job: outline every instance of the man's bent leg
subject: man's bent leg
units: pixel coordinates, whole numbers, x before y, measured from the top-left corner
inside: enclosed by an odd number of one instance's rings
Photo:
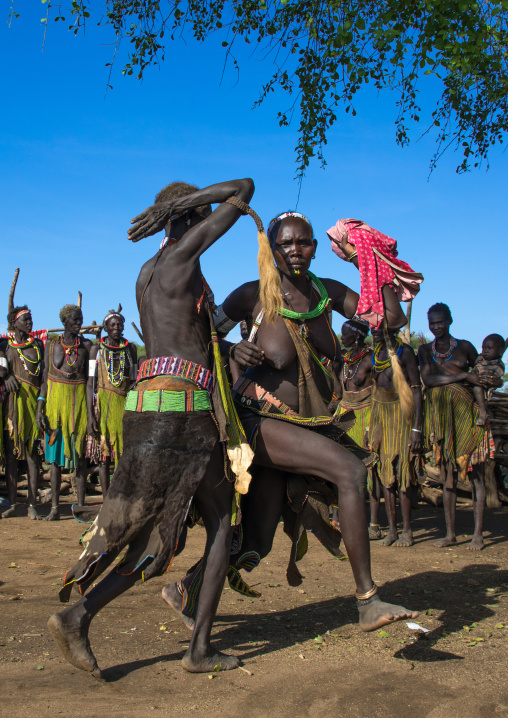
[[[48,628],[67,661],[79,669],[89,672],[95,677],[100,678],[101,674],[95,657],[91,649],[88,637],[88,631],[92,619],[103,607],[134,585],[137,580],[141,578],[141,569],[129,575],[118,574],[116,567],[85,596],[79,600],[72,606],[52,615],[48,622]]]
[[[183,668],[191,672],[209,672],[219,666],[219,670],[228,670],[236,668],[241,663],[237,657],[224,654],[214,649],[210,642],[210,635],[224,583],[229,562],[232,535],[231,514],[233,495],[233,486],[224,477],[223,455],[221,446],[217,444],[204,477],[195,496],[197,507],[205,525],[207,538],[204,556],[203,580],[199,597],[194,629],[190,645],[182,661]]]

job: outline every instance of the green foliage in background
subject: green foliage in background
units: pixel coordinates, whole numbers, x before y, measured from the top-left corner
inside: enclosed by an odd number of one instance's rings
[[[264,62],[268,72],[255,105],[279,88],[287,97],[279,102],[278,123],[286,127],[297,116],[299,128],[296,150],[298,176],[302,177],[311,158],[316,155],[324,164],[324,151],[329,129],[337,122],[340,111],[356,115],[354,100],[358,91],[368,85],[378,90],[392,90],[395,103],[396,142],[404,147],[417,126],[419,134],[431,132],[436,139],[436,150],[430,161],[431,170],[448,146],[460,150],[459,173],[487,159],[489,148],[502,141],[507,128],[508,84],[508,0],[260,0],[42,0],[46,13],[42,20],[46,25],[53,19],[78,35],[90,21],[111,28],[112,65],[121,43],[129,43],[130,51],[122,73],[142,78],[148,67],[162,64],[167,43],[179,36],[203,41],[211,39],[223,46],[226,59],[239,69],[235,53],[239,42],[249,43],[256,58]],[[435,94],[435,102],[427,113],[420,105],[419,92],[425,83]],[[11,0],[10,21],[17,16],[21,3]]]

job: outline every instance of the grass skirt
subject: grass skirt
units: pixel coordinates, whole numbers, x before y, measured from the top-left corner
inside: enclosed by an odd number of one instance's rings
[[[48,390],[46,406],[46,413],[48,428],[50,432],[61,428],[64,445],[64,454],[67,459],[72,459],[71,437],[74,437],[74,450],[79,457],[84,456],[85,443],[87,434],[87,416],[86,383],[64,383],[48,379]]]
[[[22,460],[26,458],[26,449],[30,455],[34,447],[34,443],[39,437],[40,431],[36,423],[37,405],[37,399],[39,392],[39,388],[23,381],[18,378],[19,389],[14,393],[9,393],[7,401],[6,422],[6,427],[10,437],[14,443],[14,451],[17,459]]]

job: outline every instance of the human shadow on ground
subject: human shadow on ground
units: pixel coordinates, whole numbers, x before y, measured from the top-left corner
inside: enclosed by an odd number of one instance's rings
[[[459,655],[438,650],[434,647],[440,638],[462,629],[464,625],[481,621],[494,615],[493,606],[497,605],[499,592],[508,585],[508,571],[491,564],[472,564],[457,572],[428,571],[385,583],[380,591],[383,601],[404,605],[421,612],[418,621],[425,624],[425,610],[442,611],[440,625],[421,639],[402,648],[395,653],[395,657],[420,662],[442,661],[462,659]],[[213,647],[226,653],[232,650],[245,660],[278,651],[312,639],[326,631],[335,632],[352,623],[357,623],[358,615],[354,596],[324,600],[290,609],[252,615],[221,615],[217,618]],[[138,669],[158,663],[182,659],[186,646],[181,651],[122,664],[103,670],[103,676],[108,681],[116,681]]]

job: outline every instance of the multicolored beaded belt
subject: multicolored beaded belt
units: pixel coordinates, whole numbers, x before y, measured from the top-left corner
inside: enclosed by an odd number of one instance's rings
[[[211,393],[213,386],[213,372],[196,363],[173,356],[167,357],[155,357],[151,359],[143,361],[140,366],[137,377],[137,382],[156,376],[165,375],[182,377],[190,380],[201,386],[201,388]]]
[[[185,412],[208,411],[212,409],[211,399],[208,391],[202,390],[176,391],[172,390],[147,390],[143,391],[130,391],[127,395],[125,406],[125,411],[142,412]]]

